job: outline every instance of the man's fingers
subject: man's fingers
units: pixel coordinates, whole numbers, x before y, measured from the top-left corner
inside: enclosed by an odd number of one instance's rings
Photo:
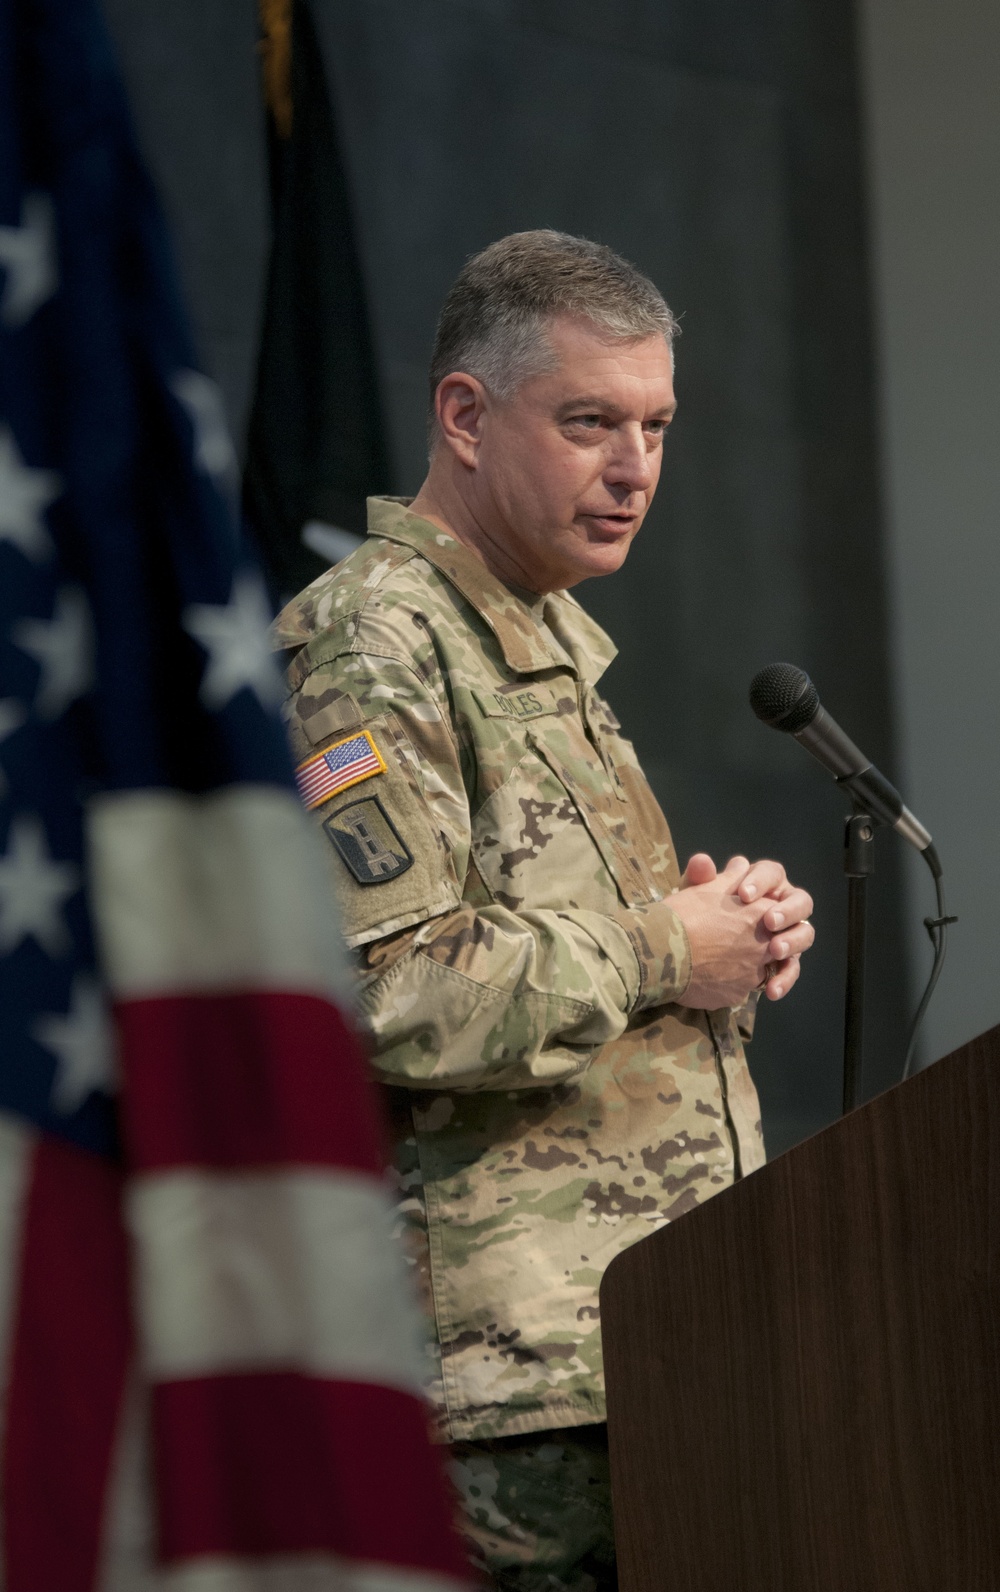
[[[768,954],[773,961],[780,962],[791,956],[799,956],[809,949],[815,940],[815,932],[810,922],[805,922],[796,925],[771,939],[768,945]]]
[[[716,879],[718,871],[713,859],[708,854],[698,853],[691,856],[681,882],[682,887],[695,886],[712,882]]]
[[[740,854],[729,859],[724,870],[718,877],[720,882],[730,893],[735,893],[737,888],[751,870],[750,860]]]
[[[762,860],[748,867],[737,892],[744,902],[749,902],[780,889],[786,881],[785,870],[781,864],[770,860]]]
[[[778,905],[771,908],[765,913],[762,921],[766,929],[773,932],[789,927],[810,917],[814,909],[813,899],[807,891],[795,888]]]
[[[777,1001],[784,997],[797,981],[800,975],[800,964],[797,954],[778,964],[763,990],[768,1000]]]
[[[814,907],[809,893],[789,885],[784,867],[771,859],[752,863],[742,854],[731,857],[721,873],[707,854],[698,852],[691,858],[683,879],[684,886],[707,885],[709,889],[684,889],[673,896],[671,904],[686,926],[691,943],[693,971],[686,1002],[694,1007],[710,1009],[742,1003],[749,982],[755,984],[772,1002],[784,998],[800,976],[800,957],[812,944],[816,935],[807,919]]]

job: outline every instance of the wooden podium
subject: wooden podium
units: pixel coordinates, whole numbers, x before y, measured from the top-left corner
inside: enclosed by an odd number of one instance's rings
[[[779,1158],[774,1163],[620,1255],[605,1273],[601,1301],[621,1592],[992,1592],[1000,1587],[1000,1026]]]

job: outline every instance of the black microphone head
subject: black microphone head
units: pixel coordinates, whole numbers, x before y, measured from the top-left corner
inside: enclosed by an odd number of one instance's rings
[[[767,666],[757,673],[751,683],[749,695],[750,704],[757,717],[770,726],[782,731],[795,734],[805,728],[814,718],[820,707],[818,692],[806,673],[790,663],[777,662]]]

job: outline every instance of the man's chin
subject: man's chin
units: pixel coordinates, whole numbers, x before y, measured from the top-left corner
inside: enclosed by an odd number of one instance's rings
[[[566,589],[585,580],[614,573],[622,566],[628,554],[630,542],[623,541],[619,543],[601,545],[592,547],[575,559],[573,569],[565,571],[565,577],[561,582],[562,589]]]

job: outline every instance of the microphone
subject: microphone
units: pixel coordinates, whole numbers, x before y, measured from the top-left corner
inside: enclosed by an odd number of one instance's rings
[[[894,828],[923,855],[936,879],[941,877],[941,866],[930,834],[905,805],[898,791],[859,749],[820,704],[818,692],[806,673],[794,665],[780,662],[769,665],[757,673],[750,685],[750,704],[757,717],[775,729],[792,734],[876,820]]]

